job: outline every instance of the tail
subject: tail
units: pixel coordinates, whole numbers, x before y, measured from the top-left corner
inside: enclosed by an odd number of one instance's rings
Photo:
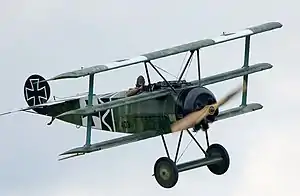
[[[24,87],[24,96],[26,103],[27,101],[28,106],[34,106],[46,103],[49,99],[51,94],[50,87],[49,83],[41,76],[36,74],[29,76],[25,82]],[[38,113],[41,114],[46,114],[46,108],[34,108],[33,110]]]

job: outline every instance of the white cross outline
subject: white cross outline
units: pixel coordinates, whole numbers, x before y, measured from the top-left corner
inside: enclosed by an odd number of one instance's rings
[[[32,99],[33,99],[34,105],[33,103],[34,107],[36,105],[35,100],[35,96],[33,96],[29,98],[28,97],[28,91],[34,92],[34,89],[33,82],[36,82],[37,84],[37,91],[45,90],[44,91],[44,95],[46,96],[42,97],[44,96],[38,96],[39,102],[42,103],[41,99],[43,99],[47,101],[48,97],[47,96],[46,88],[45,86],[41,88],[39,88],[39,79],[30,79],[31,89],[26,87],[25,88],[26,100],[28,101]]]
[[[103,116],[100,115],[100,111],[99,114],[99,115],[101,118],[102,123],[108,127],[111,132],[113,131],[109,124],[105,121],[105,119],[109,113],[110,111],[110,109],[106,110],[106,111]],[[97,97],[101,105],[102,104],[104,103],[101,99],[101,97]],[[101,126],[102,128],[102,125]]]

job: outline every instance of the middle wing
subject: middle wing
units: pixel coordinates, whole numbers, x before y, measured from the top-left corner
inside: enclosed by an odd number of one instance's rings
[[[87,115],[109,109],[122,106],[124,105],[131,104],[138,102],[140,102],[152,99],[169,95],[171,93],[170,89],[166,89],[164,90],[144,93],[137,95],[116,100],[111,101],[106,103],[99,104],[92,106],[87,106],[87,107],[69,111],[61,114],[56,117],[60,117],[68,115]],[[215,83],[222,81],[228,80],[248,74],[250,74],[264,70],[272,68],[272,65],[267,63],[260,63],[248,67],[246,68],[241,68],[212,76],[206,77],[201,80],[201,84],[206,85],[212,84]],[[197,82],[199,81],[195,81],[193,85],[198,85]]]

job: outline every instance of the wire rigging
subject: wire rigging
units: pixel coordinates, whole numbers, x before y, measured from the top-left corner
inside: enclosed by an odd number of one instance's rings
[[[186,146],[185,148],[177,160],[176,163],[178,163],[180,159],[181,159],[183,155],[186,151],[190,145],[192,141],[192,137],[189,142]],[[196,136],[198,132],[197,132],[193,135]]]

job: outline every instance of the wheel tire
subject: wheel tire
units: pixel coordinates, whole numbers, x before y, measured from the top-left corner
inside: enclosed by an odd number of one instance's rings
[[[209,146],[206,152],[207,152],[209,157],[214,156],[222,157],[223,159],[223,160],[217,163],[213,164],[207,166],[208,168],[213,174],[220,175],[224,174],[228,169],[230,164],[230,160],[229,155],[225,148],[222,145],[218,144],[213,144]]]
[[[160,157],[156,162],[154,166],[154,174],[155,178],[159,185],[160,185],[165,188],[171,188],[175,186],[178,180],[178,170],[176,165],[172,160],[167,157]]]

